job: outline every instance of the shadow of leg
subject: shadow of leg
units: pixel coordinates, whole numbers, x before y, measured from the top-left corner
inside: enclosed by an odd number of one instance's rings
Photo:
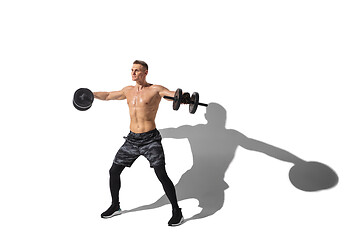
[[[221,192],[214,192],[203,194],[198,198],[199,202],[199,207],[203,208],[202,209],[200,213],[196,214],[190,218],[186,219],[185,221],[195,220],[205,218],[210,216],[214,214],[222,208],[224,204],[224,193],[223,191]]]
[[[123,213],[135,212],[140,211],[153,209],[161,207],[165,205],[170,204],[170,203],[166,195],[163,195],[162,197],[157,200],[157,201],[153,203],[148,205],[144,205],[130,210],[124,210]]]
[[[221,209],[201,209],[203,210],[199,213],[191,217],[192,218],[185,219],[185,222],[193,220],[196,220],[208,217],[214,214],[219,210]]]

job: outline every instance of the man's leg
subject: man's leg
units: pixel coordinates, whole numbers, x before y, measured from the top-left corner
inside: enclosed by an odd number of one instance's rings
[[[120,175],[124,169],[126,167],[121,165],[120,165],[113,163],[113,164],[109,171],[110,178],[109,182],[111,195],[112,199],[112,204],[119,204],[119,191],[121,187],[121,184]]]
[[[103,218],[108,218],[121,214],[121,211],[119,201],[119,192],[121,185],[120,175],[124,169],[126,167],[121,165],[120,165],[113,163],[113,164],[109,171],[110,177],[109,183],[112,200],[112,203],[108,210],[101,214],[102,219]]]
[[[184,220],[181,210],[178,205],[175,188],[174,185],[168,176],[165,168],[165,164],[160,166],[154,167],[155,173],[162,185],[166,195],[168,198],[172,206],[173,210],[173,215],[169,222],[168,223],[169,226],[176,226],[181,224]]]

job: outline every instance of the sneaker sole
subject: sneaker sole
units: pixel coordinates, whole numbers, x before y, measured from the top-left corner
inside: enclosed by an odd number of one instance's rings
[[[122,211],[120,210],[118,211],[116,211],[112,214],[108,216],[102,216],[100,217],[106,219],[111,218],[115,216],[123,214],[122,213]]]
[[[184,221],[185,221],[183,217],[182,217],[179,223],[168,225],[172,227],[178,226],[184,223]]]

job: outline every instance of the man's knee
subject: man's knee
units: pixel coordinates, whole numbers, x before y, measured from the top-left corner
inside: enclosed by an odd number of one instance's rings
[[[124,166],[123,166],[113,163],[112,167],[110,168],[109,173],[111,175],[120,175],[123,170],[126,167]]]
[[[158,166],[154,167],[154,168],[156,175],[161,182],[168,180],[170,180],[167,174],[165,167],[165,165],[162,165]]]

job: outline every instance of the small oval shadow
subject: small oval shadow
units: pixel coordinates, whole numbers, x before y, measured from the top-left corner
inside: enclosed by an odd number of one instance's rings
[[[289,178],[292,184],[297,188],[304,191],[317,191],[332,188],[338,184],[339,179],[337,175],[334,170],[333,170],[328,166],[322,163],[318,162],[305,162],[296,164],[290,169],[289,174]]]

